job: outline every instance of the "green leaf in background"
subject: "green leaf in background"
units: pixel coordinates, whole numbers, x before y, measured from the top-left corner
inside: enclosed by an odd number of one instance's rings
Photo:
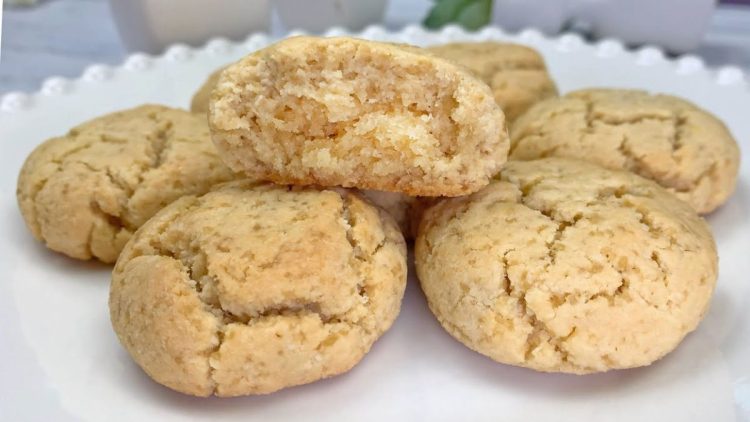
[[[492,0],[437,0],[435,5],[430,12],[424,21],[424,25],[428,28],[437,29],[442,27],[449,23],[456,23],[468,29],[477,29],[485,25],[489,22],[492,8]]]
[[[474,0],[438,0],[424,21],[424,25],[430,28],[436,29],[454,21],[459,12]]]
[[[460,11],[457,17],[456,22],[467,29],[474,30],[481,28],[489,23],[492,6],[492,0],[477,0]]]

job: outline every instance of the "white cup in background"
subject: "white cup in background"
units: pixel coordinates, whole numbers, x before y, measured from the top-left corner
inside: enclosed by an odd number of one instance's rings
[[[257,31],[267,31],[270,25],[270,7],[269,0],[109,0],[111,11],[122,40],[130,51],[140,51],[155,54],[159,53],[171,44],[180,42],[195,45],[200,45],[210,38],[219,36],[237,40]]]

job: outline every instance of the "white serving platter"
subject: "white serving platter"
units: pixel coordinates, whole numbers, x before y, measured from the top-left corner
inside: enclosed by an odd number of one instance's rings
[[[412,273],[399,319],[358,366],[345,375],[265,396],[225,399],[201,399],[178,394],[151,381],[127,356],[110,328],[107,305],[110,267],[101,264],[78,262],[47,250],[30,236],[18,211],[15,196],[17,174],[28,152],[47,138],[65,133],[71,126],[100,114],[149,102],[186,107],[193,92],[212,70],[274,41],[266,35],[254,35],[239,44],[215,39],[199,50],[176,44],[159,57],[134,54],[118,67],[91,65],[78,80],[51,77],[36,94],[11,93],[0,98],[0,174],[2,234],[0,238],[0,265],[5,275],[0,283],[0,421],[188,421],[315,420],[319,421],[448,420],[494,421],[669,420],[750,420],[750,167],[745,156],[736,193],[726,205],[708,217],[719,247],[720,275],[711,310],[702,324],[676,351],[649,367],[585,376],[544,374],[499,364],[463,347],[446,333],[432,317]],[[453,41],[506,40],[530,45],[542,52],[561,92],[595,86],[638,88],[680,95],[713,112],[726,122],[745,153],[750,150],[750,88],[743,72],[737,68],[707,69],[698,57],[667,58],[659,49],[648,47],[631,52],[612,39],[591,45],[572,33],[548,39],[533,29],[510,35],[494,27],[470,34],[454,26],[432,33],[415,26],[391,33],[376,25],[355,36],[423,45]],[[344,35],[347,31],[332,29],[325,35]]]

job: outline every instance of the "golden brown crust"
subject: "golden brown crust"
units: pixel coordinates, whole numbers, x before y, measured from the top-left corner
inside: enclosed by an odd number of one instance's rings
[[[495,183],[470,196],[443,200],[425,213],[415,245],[416,270],[430,307],[446,330],[465,345],[500,362],[551,372],[587,373],[647,365],[674,349],[705,315],[717,277],[717,252],[708,225],[687,205],[652,182],[627,172],[606,170],[589,163],[558,158],[508,163]]]
[[[486,41],[484,42],[452,43],[428,47],[427,50],[438,56],[451,60],[470,69],[492,89],[496,101],[503,110],[509,125],[535,103],[544,99],[557,96],[557,87],[547,71],[543,57],[535,50],[529,47],[517,44]]]
[[[114,270],[110,295],[110,310],[113,327],[135,361],[156,381],[185,394],[230,396],[267,393],[290,386],[311,382],[347,371],[363,357],[376,339],[390,327],[398,314],[406,280],[405,243],[391,216],[348,191],[303,189],[239,181],[222,185],[202,197],[186,196],[162,210],[136,233],[120,256]]]
[[[78,259],[96,258],[104,262],[113,262],[133,232],[161,208],[182,195],[207,191],[212,185],[236,177],[219,159],[211,142],[205,119],[185,111],[156,105],[146,105],[99,117],[74,128],[65,136],[50,139],[39,146],[30,154],[20,172],[17,189],[18,202],[27,225],[35,237],[51,249]]]
[[[419,49],[347,38],[296,37],[284,40],[248,56],[225,69],[212,95],[209,116],[213,138],[228,166],[253,178],[289,184],[355,187],[365,189],[401,192],[413,196],[454,196],[473,192],[487,184],[506,159],[508,145],[503,114],[493,99],[488,87],[463,68],[425,53]]]
[[[549,156],[558,156],[585,159],[612,169],[625,169],[655,181],[690,204],[700,213],[709,213],[725,202],[734,190],[739,169],[740,153],[736,142],[722,122],[709,113],[682,99],[662,94],[652,95],[643,91],[616,89],[591,89],[572,92],[562,97],[545,101],[536,105],[514,123],[511,129],[511,159],[526,160]]]

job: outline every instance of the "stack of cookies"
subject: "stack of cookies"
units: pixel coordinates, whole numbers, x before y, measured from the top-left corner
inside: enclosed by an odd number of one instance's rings
[[[708,213],[726,201],[733,191],[739,164],[738,146],[721,121],[685,100],[637,91],[597,89],[572,92],[560,98],[539,54],[525,46],[497,43],[450,44],[425,49],[346,38],[297,37],[283,40],[216,71],[194,97],[191,112],[151,104],[97,118],[41,145],[27,158],[18,181],[18,202],[31,233],[50,248],[74,258],[114,263],[109,303],[112,324],[121,342],[140,367],[157,382],[186,394],[229,396],[266,393],[343,373],[357,364],[398,316],[407,278],[407,240],[414,239],[417,274],[429,306],[446,331],[468,347],[499,362],[550,372],[589,373],[648,365],[673,350],[706,314],[717,278],[717,255],[712,233],[698,213]]]

